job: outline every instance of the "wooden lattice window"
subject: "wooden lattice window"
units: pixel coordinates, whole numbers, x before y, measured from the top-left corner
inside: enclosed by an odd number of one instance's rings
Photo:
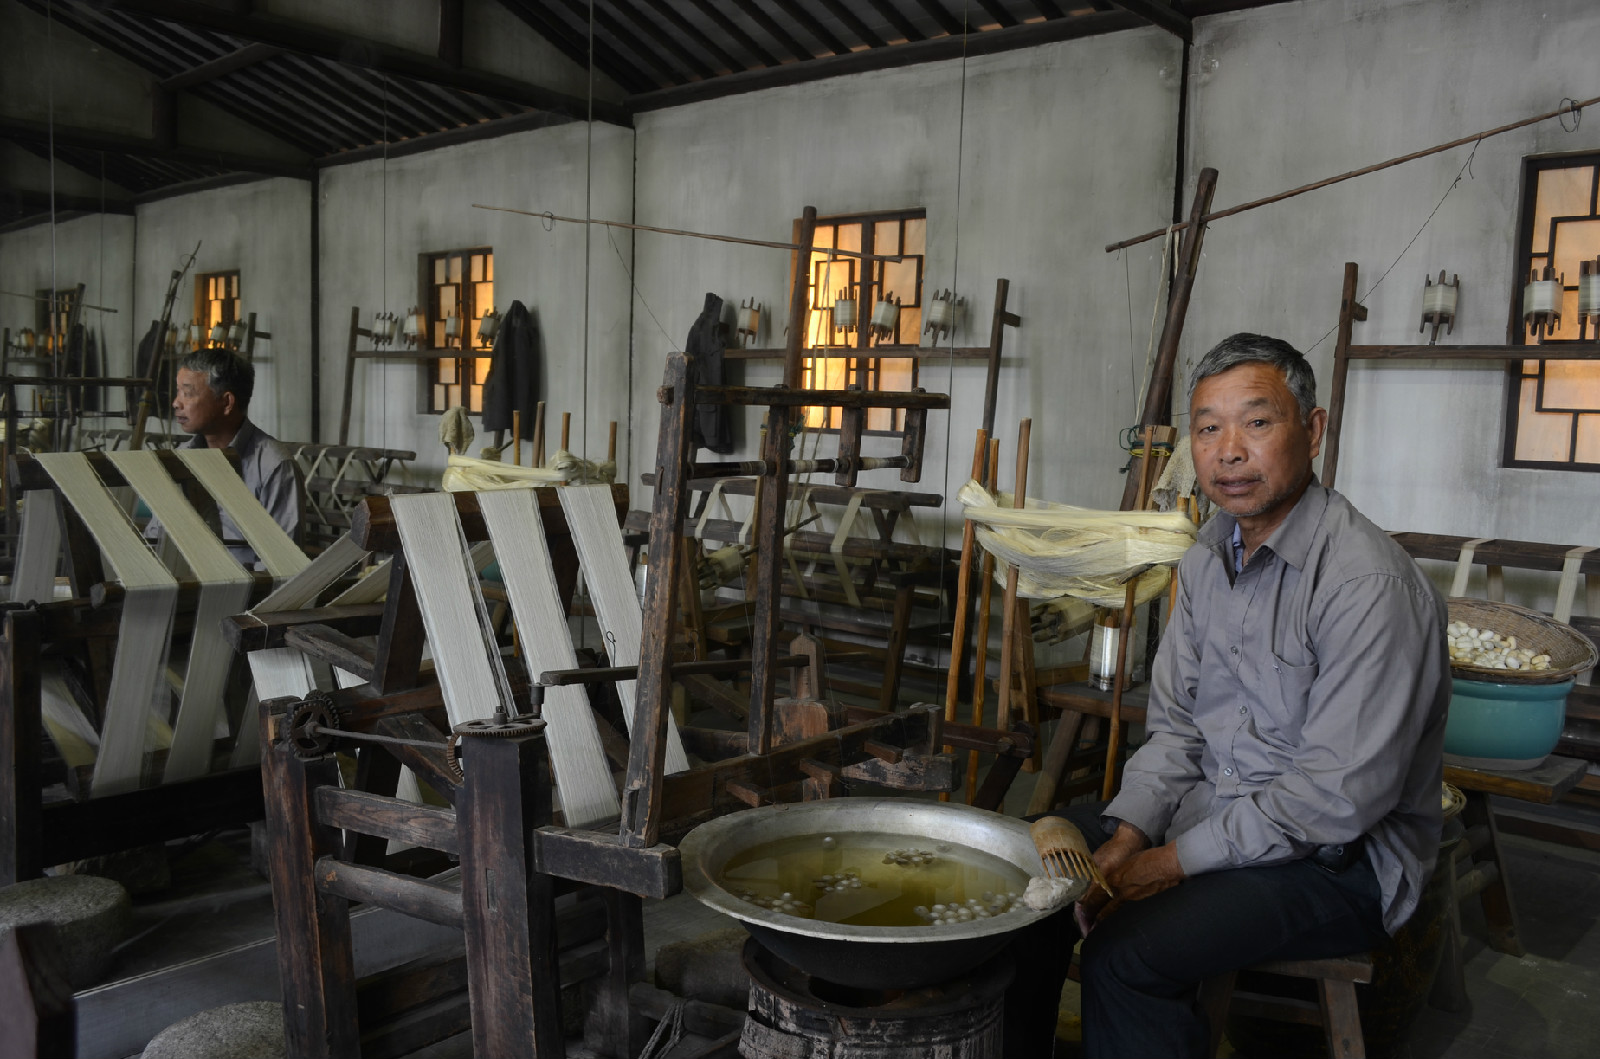
[[[867,390],[908,391],[917,385],[917,360],[911,357],[872,356],[869,351],[905,351],[918,345],[921,327],[926,221],[924,209],[819,218],[808,276],[809,311],[806,347],[822,354],[804,361],[803,386],[808,389],[842,389],[858,385]],[[895,432],[903,429],[904,410],[874,409],[867,412],[866,432]],[[877,334],[869,326],[875,305],[882,297],[900,302],[889,333]],[[808,427],[837,429],[841,410],[815,407],[806,409]],[[840,298],[854,298],[858,327],[846,331],[835,326],[835,306]],[[828,253],[832,250],[858,251],[866,254],[899,255],[900,261],[870,261]]]
[[[482,317],[494,308],[494,252],[487,247],[422,254],[420,300],[428,325],[424,347],[435,350],[459,349],[465,355],[429,360],[426,411],[439,414],[459,404],[473,414],[481,413],[483,406],[483,385],[489,372],[492,341],[480,339],[478,333]]]
[[[232,324],[241,317],[242,298],[241,294],[240,271],[232,270],[197,275],[195,282],[195,319],[203,329],[202,343],[206,342],[211,330],[218,324],[231,328]]]
[[[1600,322],[1579,320],[1579,276],[1600,266],[1600,153],[1525,160],[1517,271],[1510,330],[1517,344],[1547,346],[1551,353],[1581,343],[1592,347],[1600,338]],[[1600,360],[1525,359],[1511,362],[1504,461],[1506,466],[1600,471]],[[1544,277],[1546,267],[1563,286],[1559,326],[1543,334],[1523,323],[1523,288],[1531,276]]]

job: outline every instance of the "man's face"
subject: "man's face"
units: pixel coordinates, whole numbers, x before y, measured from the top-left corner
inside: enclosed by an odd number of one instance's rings
[[[1266,363],[1247,362],[1205,379],[1196,386],[1191,401],[1191,444],[1201,490],[1212,502],[1250,527],[1273,528],[1290,510],[1310,475],[1311,461],[1319,452],[1327,411],[1315,408],[1309,424],[1302,420],[1297,403],[1280,370]]]
[[[205,434],[218,428],[234,410],[235,395],[226,391],[219,400],[208,384],[206,373],[180,368],[177,374],[177,388],[173,406],[176,423],[190,434]]]

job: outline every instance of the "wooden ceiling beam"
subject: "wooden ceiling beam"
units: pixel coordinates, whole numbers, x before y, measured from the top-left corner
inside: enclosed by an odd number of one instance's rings
[[[755,70],[633,96],[627,101],[635,113],[751,91],[808,82],[837,76],[977,55],[990,54],[1136,28],[1146,24],[1142,19],[1126,11],[1088,14],[973,33],[965,38],[958,34],[884,48],[819,58],[803,63],[792,63],[773,69]]]
[[[1173,34],[1186,43],[1191,43],[1193,38],[1192,20],[1165,0],[1111,0],[1116,6],[1136,15],[1150,23]]]
[[[173,92],[189,89],[217,79],[247,67],[283,54],[283,48],[261,43],[250,43],[215,59],[200,64],[160,82],[161,89]]]
[[[777,67],[781,62],[759,44],[754,38],[718,8],[706,0],[692,0],[695,6],[725,32],[732,39],[752,53],[760,64],[767,67]]]
[[[954,36],[960,36],[965,28],[961,19],[955,18],[940,0],[917,0],[924,12],[934,19],[945,33]]]
[[[465,0],[439,0],[439,22],[438,41],[436,54],[438,59],[450,68],[458,70],[463,67],[465,15]]]
[[[588,100],[514,78],[479,70],[453,68],[439,58],[304,22],[256,14],[240,14],[196,0],[110,0],[117,10],[229,35],[242,40],[272,45],[294,52],[358,66],[416,80],[459,89],[580,118],[589,114]],[[611,124],[630,125],[630,116],[624,107],[596,100],[593,106],[594,118]]]
[[[0,192],[0,213],[11,213],[20,216],[30,216],[36,214],[47,214],[53,209],[50,192],[30,189],[2,188]],[[100,213],[130,215],[134,212],[134,204],[125,199],[111,199],[101,200],[92,196],[58,194],[54,196],[53,208],[57,214],[71,212]]]
[[[54,144],[59,148],[99,151],[136,158],[167,161],[194,166],[206,166],[229,170],[310,179],[314,170],[308,163],[298,163],[184,146],[164,146],[154,139],[125,136],[84,128],[56,126],[53,131]],[[0,118],[0,137],[30,144],[49,143],[52,134],[45,123]]]
[[[852,54],[850,48],[832,33],[824,24],[801,5],[793,0],[774,0],[776,7],[820,42],[826,48],[836,56]]]

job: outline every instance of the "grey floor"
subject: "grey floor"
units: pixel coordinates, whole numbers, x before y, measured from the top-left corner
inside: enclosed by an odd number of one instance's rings
[[[1600,869],[1600,853],[1514,836],[1501,837],[1527,955],[1518,959],[1489,949],[1482,914],[1474,900],[1462,905],[1469,1007],[1456,1013],[1425,1009],[1408,1041],[1409,1059],[1483,1059],[1507,1057],[1588,1057],[1600,1054]],[[119,951],[117,974],[145,974],[173,961],[192,958],[207,947],[236,945],[271,933],[270,897],[264,883],[237,860],[245,853],[236,841],[225,849],[195,850],[190,860],[214,860],[222,878],[215,886],[191,887],[186,897],[141,901],[134,936]],[[683,894],[668,901],[647,903],[645,926],[648,947],[652,955],[659,946],[731,925],[731,921]],[[470,1041],[464,1036],[440,1042],[416,1054],[427,1059],[463,1059],[471,1054]],[[1071,982],[1062,1002],[1068,1025],[1077,1005]],[[1554,811],[1570,820],[1593,825],[1595,814]],[[569,1054],[581,1059],[589,1054],[575,1042]],[[1522,803],[1510,803],[1512,811],[1528,811]]]

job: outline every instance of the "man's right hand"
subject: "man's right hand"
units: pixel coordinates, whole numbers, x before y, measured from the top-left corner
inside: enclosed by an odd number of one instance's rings
[[[1113,836],[1091,854],[1102,875],[1107,877],[1136,854],[1151,846],[1148,837],[1132,824],[1122,821]],[[1074,913],[1081,933],[1086,936],[1100,917],[1109,911],[1108,906],[1115,907],[1112,896],[1099,886],[1093,886],[1075,906]]]

